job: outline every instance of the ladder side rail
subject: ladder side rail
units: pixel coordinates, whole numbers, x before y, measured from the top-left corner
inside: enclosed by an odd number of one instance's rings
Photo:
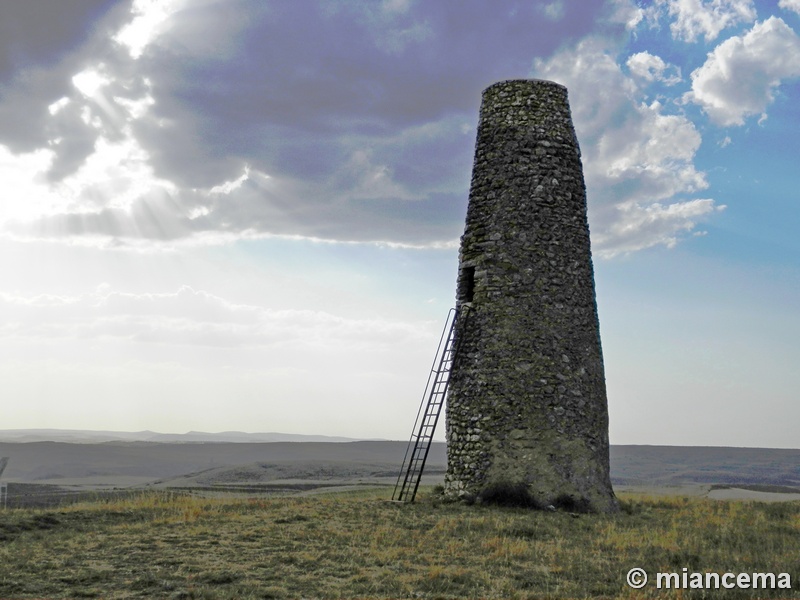
[[[439,344],[436,351],[426,385],[418,410],[415,420],[411,438],[407,446],[402,465],[401,470],[398,476],[392,499],[396,499],[401,500],[407,483],[411,468],[411,465],[406,463],[409,461],[409,452],[413,456],[412,448],[416,446],[419,441],[418,437],[415,439],[413,432],[417,430],[418,423],[422,414],[424,422],[424,415],[430,400],[431,383],[436,381],[438,374],[436,370],[437,361],[439,360],[440,354],[444,355],[442,349],[444,344],[445,349],[450,338],[448,331],[452,329],[455,318],[457,313],[456,309],[451,308],[441,334]],[[400,486],[400,480],[403,479],[404,472],[406,476],[402,486]],[[398,485],[400,488],[398,496]]]

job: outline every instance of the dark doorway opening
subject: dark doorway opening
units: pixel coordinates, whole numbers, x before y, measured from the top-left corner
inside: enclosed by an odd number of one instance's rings
[[[470,303],[473,301],[475,280],[474,282],[475,274],[475,267],[463,267],[461,273],[459,281],[458,298],[459,303]]]

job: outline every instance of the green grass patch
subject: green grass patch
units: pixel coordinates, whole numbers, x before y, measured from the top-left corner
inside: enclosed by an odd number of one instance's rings
[[[145,493],[129,498],[78,504],[53,510],[0,510],[0,598],[513,598],[732,598],[797,597],[800,593],[800,503],[718,502],[704,499],[624,497],[619,515],[596,515],[533,511],[525,508],[441,503],[425,495],[413,505],[389,504],[387,490],[365,490],[350,493],[260,499],[204,498],[166,492]],[[665,591],[650,585],[637,592],[626,587],[625,576],[632,567],[643,567],[652,577],[658,571],[771,572],[789,572],[795,590]]]

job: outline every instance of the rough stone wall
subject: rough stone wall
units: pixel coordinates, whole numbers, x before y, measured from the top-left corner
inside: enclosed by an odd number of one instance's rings
[[[534,499],[548,505],[567,498],[597,511],[615,510],[617,504],[610,484],[607,402],[580,151],[571,120],[566,88],[550,81],[515,80],[492,84],[483,94],[465,231],[461,243],[457,305],[462,309],[456,332],[458,348],[450,377],[447,410],[448,467],[445,492],[454,496],[477,496],[495,484],[525,485]]]

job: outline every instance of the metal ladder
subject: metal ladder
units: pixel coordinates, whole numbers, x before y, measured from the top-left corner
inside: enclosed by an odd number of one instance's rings
[[[0,505],[3,508],[7,508],[8,493],[7,488],[7,483],[3,482],[0,482]],[[10,458],[4,457],[0,459],[0,477],[2,475]]]
[[[445,399],[449,381],[449,376],[455,354],[454,342],[456,325],[460,310],[454,308],[449,311],[418,413],[392,498],[395,502],[413,502],[419,486],[422,474],[432,442],[433,436]]]

